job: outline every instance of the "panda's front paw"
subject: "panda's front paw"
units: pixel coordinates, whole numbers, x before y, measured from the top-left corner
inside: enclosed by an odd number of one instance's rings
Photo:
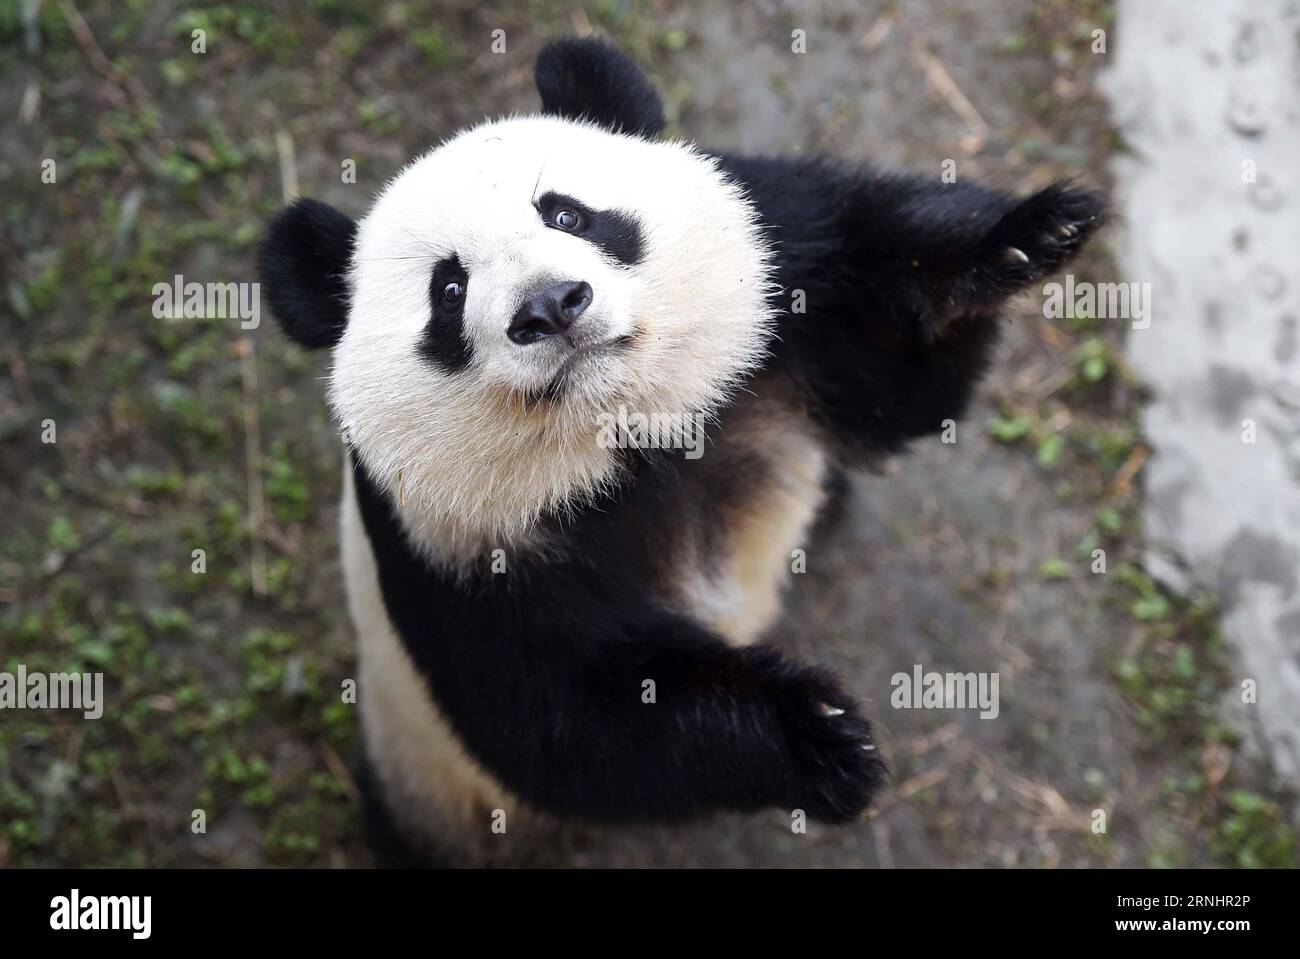
[[[787,781],[787,804],[790,809],[803,809],[811,818],[830,823],[846,823],[860,818],[887,779],[887,769],[873,740],[870,723],[858,714],[855,706],[835,684],[819,674],[808,677],[800,690],[787,699],[783,720],[789,766]]]
[[[1104,202],[1098,194],[1059,182],[1018,202],[1003,215],[981,244],[982,253],[979,271],[995,276],[999,285],[1016,289],[1049,273],[1070,260],[1102,221],[1104,214]]]

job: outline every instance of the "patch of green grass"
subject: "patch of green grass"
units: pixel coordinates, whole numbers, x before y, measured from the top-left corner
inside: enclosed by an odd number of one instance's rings
[[[1262,794],[1237,781],[1236,769],[1225,771],[1222,783],[1208,784],[1202,768],[1208,750],[1227,750],[1237,743],[1238,733],[1224,724],[1222,691],[1231,687],[1230,655],[1218,632],[1218,613],[1213,601],[1203,595],[1186,600],[1166,592],[1140,569],[1128,565],[1116,571],[1120,597],[1137,625],[1141,642],[1135,654],[1116,661],[1114,673],[1138,720],[1151,736],[1150,750],[1182,757],[1182,775],[1166,778],[1165,794],[1173,809],[1185,809],[1190,797],[1196,797],[1211,828],[1210,852],[1220,864],[1235,866],[1294,866],[1300,863],[1300,843],[1280,800]],[[1153,865],[1190,865],[1189,850],[1170,842],[1151,856]]]
[[[455,65],[461,59],[461,52],[452,39],[435,24],[426,26],[412,31],[410,37],[411,42],[423,55],[426,63],[431,67],[438,69]]]
[[[1127,608],[1133,619],[1144,625],[1143,643],[1137,655],[1120,660],[1115,667],[1115,674],[1137,710],[1137,719],[1158,739],[1168,739],[1186,725],[1213,719],[1218,690],[1226,680],[1225,650],[1217,630],[1217,610],[1206,596],[1187,602],[1166,592],[1139,569],[1127,565],[1116,572],[1128,593]]]
[[[1226,863],[1246,868],[1294,868],[1300,864],[1300,838],[1279,803],[1246,789],[1233,789],[1223,800],[1224,811],[1211,842],[1213,850]]]
[[[276,440],[271,445],[270,455],[266,457],[267,471],[265,482],[265,493],[278,520],[287,523],[302,523],[311,516],[314,502],[311,494],[310,479],[294,465],[296,458],[289,456],[284,441]]]
[[[56,3],[45,3],[38,6],[35,24],[39,43],[44,48],[54,48],[74,42],[64,14]],[[0,41],[7,44],[24,42],[25,26],[22,11],[23,4],[15,0],[0,3]]]
[[[32,310],[42,314],[51,309],[62,294],[65,283],[62,260],[62,256],[57,252],[34,279],[26,287],[26,298]]]

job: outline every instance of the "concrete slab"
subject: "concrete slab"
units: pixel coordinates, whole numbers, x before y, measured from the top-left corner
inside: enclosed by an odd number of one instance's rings
[[[1132,328],[1126,346],[1134,369],[1155,391],[1143,423],[1154,453],[1145,472],[1148,564],[1153,574],[1182,591],[1201,584],[1215,591],[1222,601],[1224,633],[1240,652],[1241,679],[1257,682],[1257,730],[1279,773],[1300,779],[1300,376],[1296,329],[1300,311],[1300,188],[1295,175],[1300,145],[1300,4],[1292,0],[1120,0],[1113,67],[1102,82],[1130,151],[1116,158],[1117,205],[1126,229],[1121,258],[1129,281],[1152,284],[1152,315],[1148,326]]]

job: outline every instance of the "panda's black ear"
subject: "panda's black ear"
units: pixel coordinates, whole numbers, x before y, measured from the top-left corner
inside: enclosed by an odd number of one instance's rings
[[[586,119],[612,130],[652,137],[662,132],[665,125],[662,102],[650,82],[632,60],[608,44],[595,39],[566,38],[549,44],[542,49],[536,61],[535,77],[545,113],[575,120]]]
[[[272,311],[286,334],[304,348],[313,349],[331,346],[339,340],[347,323],[349,296],[346,276],[354,250],[356,223],[327,204],[304,198],[296,201],[275,216],[258,250],[258,268],[261,285]]]

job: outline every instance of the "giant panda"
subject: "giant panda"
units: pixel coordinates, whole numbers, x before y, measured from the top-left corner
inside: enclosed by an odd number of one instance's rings
[[[500,834],[542,836],[565,823],[673,822],[712,813],[782,807],[833,824],[859,818],[886,780],[886,767],[853,695],[825,670],[789,659],[770,632],[790,564],[844,471],[894,453],[961,415],[995,345],[1003,301],[1072,258],[1101,220],[1099,196],[1062,183],[1020,199],[968,183],[888,174],[818,158],[752,158],[663,139],[662,101],[635,64],[604,41],[568,38],[543,48],[535,67],[542,112],[481,122],[426,152],[391,179],[359,221],[307,198],[278,213],[258,251],[262,289],[285,334],[304,347],[331,351],[327,401],[345,441],[341,539],[348,605],[359,643],[359,701],[368,775],[382,820],[410,854],[435,861],[483,862],[501,858]],[[671,442],[650,442],[632,421],[671,424]],[[687,429],[702,422],[706,440],[690,454]]]

